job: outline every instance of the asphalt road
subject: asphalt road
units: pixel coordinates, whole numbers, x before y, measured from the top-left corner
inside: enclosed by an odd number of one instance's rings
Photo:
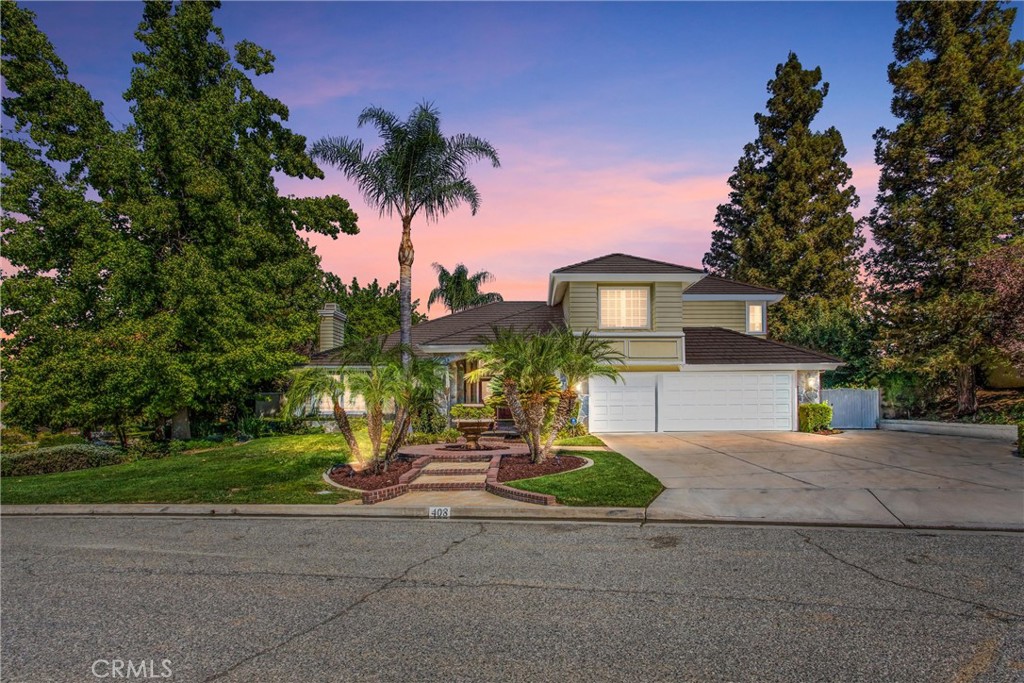
[[[601,525],[399,520],[7,517],[2,520],[2,677],[4,681],[113,681],[117,659],[135,666],[116,670],[176,681],[886,681],[1019,681],[1024,679],[1024,536],[1011,534],[667,525]]]

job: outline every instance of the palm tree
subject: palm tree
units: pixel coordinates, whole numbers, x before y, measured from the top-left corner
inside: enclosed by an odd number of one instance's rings
[[[400,268],[400,339],[403,349],[403,364],[408,365],[411,357],[411,282],[414,250],[411,238],[411,226],[414,217],[421,211],[427,221],[439,220],[463,202],[468,203],[474,216],[480,204],[480,194],[466,174],[469,163],[478,160],[490,160],[494,168],[500,165],[496,150],[486,140],[467,134],[458,134],[446,138],[440,131],[439,112],[432,104],[424,102],[416,107],[403,122],[395,114],[378,107],[367,107],[358,118],[358,127],[370,123],[375,126],[383,142],[382,147],[364,154],[363,141],[344,137],[326,137],[313,144],[310,151],[312,157],[336,166],[357,185],[367,203],[377,208],[381,216],[399,215],[402,227],[402,236],[398,256]]]
[[[346,373],[342,370],[328,371],[322,368],[303,368],[293,372],[291,383],[285,397],[285,409],[289,415],[299,415],[309,402],[318,402],[325,396],[331,398],[334,418],[339,430],[343,435],[348,445],[352,459],[361,466],[365,466],[359,445],[355,437],[344,406],[344,401]]]
[[[393,402],[401,387],[401,366],[396,360],[379,357],[371,360],[366,371],[352,373],[349,378],[349,386],[352,391],[362,397],[366,408],[367,428],[372,450],[370,461],[378,470],[381,466],[381,450],[384,422],[384,414],[386,407]]]
[[[470,352],[466,358],[479,362],[479,368],[468,375],[472,379],[488,376],[500,378],[501,392],[513,416],[517,429],[529,448],[533,462],[541,462],[544,456],[542,439],[545,425],[549,422],[558,398],[560,385],[557,379],[561,351],[557,338],[549,334],[518,333],[510,329],[494,328],[492,340],[482,349]]]
[[[546,458],[549,454],[558,433],[564,428],[570,416],[574,414],[578,396],[577,385],[591,377],[598,376],[606,377],[617,381],[620,375],[616,365],[623,363],[623,355],[612,347],[610,342],[592,337],[589,329],[578,335],[567,329],[549,333],[557,339],[559,362],[559,370],[565,381],[565,387],[561,389],[557,408],[544,446],[542,458]]]
[[[410,430],[414,416],[429,407],[435,405],[437,394],[443,390],[448,366],[445,360],[432,357],[420,357],[410,356],[409,362],[404,365],[396,365],[398,375],[393,396],[395,407],[395,415],[393,427],[384,456],[384,467],[396,457]]]
[[[453,271],[449,272],[443,265],[436,262],[432,265],[438,277],[438,287],[431,291],[427,302],[428,312],[431,305],[437,301],[442,301],[452,314],[454,313],[484,304],[503,301],[503,297],[497,293],[484,293],[479,291],[481,286],[494,280],[494,276],[489,271],[480,271],[470,276],[467,267],[461,263],[457,263]]]

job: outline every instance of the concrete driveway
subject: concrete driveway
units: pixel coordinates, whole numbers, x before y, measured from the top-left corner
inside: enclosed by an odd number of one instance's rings
[[[831,436],[786,432],[701,432],[599,435],[607,444],[659,478],[667,490],[649,506],[648,519],[656,519],[967,528],[1024,529],[1024,459],[1013,456],[1013,444],[988,440],[883,431],[849,431]]]

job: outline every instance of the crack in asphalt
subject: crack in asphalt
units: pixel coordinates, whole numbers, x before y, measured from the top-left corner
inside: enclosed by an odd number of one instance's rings
[[[972,606],[977,609],[985,610],[994,618],[1007,623],[1024,619],[1024,614],[1014,612],[979,602],[946,594],[916,585],[903,583],[880,575],[867,568],[838,556],[820,544],[816,542],[808,535],[799,531],[794,531],[797,535],[804,539],[804,542],[839,563],[864,573],[878,581],[897,587],[916,591],[962,604]]]
[[[432,561],[440,559],[465,542],[483,534],[485,530],[484,523],[477,523],[478,528],[475,532],[453,541],[441,552],[426,558],[407,567],[400,575],[389,580],[377,588],[364,594],[354,601],[320,621],[309,627],[293,633],[277,643],[244,658],[227,668],[204,679],[204,683],[221,679],[229,675],[244,665],[265,655],[273,652],[287,645],[297,639],[343,616],[364,603],[371,598],[385,591],[396,583],[403,581],[410,572]]]

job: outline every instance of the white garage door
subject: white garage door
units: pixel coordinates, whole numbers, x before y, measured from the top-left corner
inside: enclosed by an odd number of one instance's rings
[[[655,401],[656,374],[624,374],[617,383],[609,379],[600,377],[591,378],[589,384],[589,430],[595,432],[652,432],[656,430],[655,418],[656,414]]]
[[[660,431],[776,430],[791,430],[793,426],[794,376],[790,372],[684,372],[663,375],[658,398],[658,427]]]

